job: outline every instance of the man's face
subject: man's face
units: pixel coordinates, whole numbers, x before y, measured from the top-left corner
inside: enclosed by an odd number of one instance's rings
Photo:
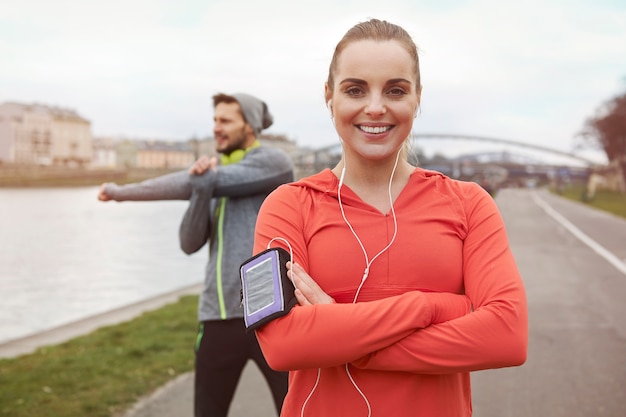
[[[215,139],[216,147],[217,152],[228,155],[234,151],[240,149],[244,149],[248,146],[250,127],[245,121],[241,113],[239,103],[227,103],[221,102],[214,109],[214,126],[213,131]]]

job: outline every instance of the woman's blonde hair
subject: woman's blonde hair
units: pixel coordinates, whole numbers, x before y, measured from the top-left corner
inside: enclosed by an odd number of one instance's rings
[[[384,41],[395,40],[400,42],[412,58],[414,62],[414,72],[416,79],[416,92],[420,93],[421,87],[421,81],[418,52],[416,45],[406,30],[399,26],[383,20],[371,19],[367,21],[359,23],[349,29],[336,46],[329,68],[327,83],[328,88],[326,100],[331,98],[334,87],[334,75],[337,69],[339,57],[345,48],[350,44],[357,41],[365,40]]]

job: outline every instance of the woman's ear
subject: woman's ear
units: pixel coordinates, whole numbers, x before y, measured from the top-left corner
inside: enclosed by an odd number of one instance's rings
[[[420,110],[422,88],[422,86],[421,85],[420,85],[417,91],[417,105],[414,112],[414,118],[416,118]]]
[[[326,84],[325,82],[324,89],[324,95],[326,102],[327,107],[331,113],[331,117],[333,116],[332,113],[332,91],[330,91],[330,89],[327,82]]]

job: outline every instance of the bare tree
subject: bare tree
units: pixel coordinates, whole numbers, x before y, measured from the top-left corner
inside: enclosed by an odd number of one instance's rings
[[[626,92],[625,92],[603,103],[597,110],[595,115],[587,119],[579,136],[586,144],[603,149],[606,154],[610,164],[619,170],[623,180],[622,184],[626,184]]]

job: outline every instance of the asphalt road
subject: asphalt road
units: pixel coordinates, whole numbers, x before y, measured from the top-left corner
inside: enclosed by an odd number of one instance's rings
[[[529,303],[529,356],[523,367],[475,372],[472,377],[475,416],[486,417],[559,416],[577,417],[598,416],[625,416],[626,405],[626,221],[580,204],[559,198],[544,191],[518,190],[503,190],[497,200],[504,218],[513,251],[525,282]]]
[[[553,417],[558,416],[579,417],[600,416],[621,417],[625,415],[626,397],[626,220],[550,194],[543,190],[510,189],[500,191],[496,198],[505,221],[512,249],[525,282],[529,304],[530,331],[528,361],[521,367],[476,372],[472,374],[474,411],[475,417]],[[138,403],[122,417],[192,417],[193,377],[192,373],[181,376]],[[250,416],[276,416],[268,389],[255,365],[249,363],[240,382],[229,417]],[[45,334],[37,340],[38,344],[45,343]]]

